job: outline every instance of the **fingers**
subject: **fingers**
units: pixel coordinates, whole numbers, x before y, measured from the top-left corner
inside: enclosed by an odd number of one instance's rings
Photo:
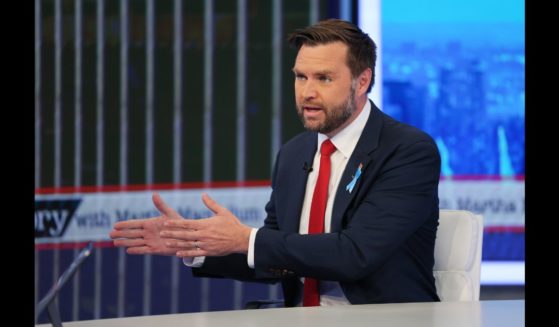
[[[130,247],[125,251],[129,254],[136,255],[151,254],[153,251],[150,247],[146,246],[138,246],[134,247]]]
[[[115,230],[134,229],[142,229],[144,224],[149,218],[147,219],[135,219],[123,221],[118,222],[114,224],[114,228]]]
[[[185,249],[190,247],[195,249],[194,242],[190,241],[183,241],[174,239],[166,242],[165,245],[170,248]]]
[[[154,204],[159,211],[161,213],[172,219],[180,218],[181,216],[173,209],[166,204],[157,192],[154,192],[152,196],[152,200]]]
[[[183,230],[179,231],[175,230],[165,230],[160,232],[160,237],[164,238],[168,238],[177,240],[186,241],[193,241],[197,240],[201,236],[199,232],[195,231]]]
[[[109,233],[109,237],[112,239],[125,238],[133,239],[134,238],[142,238],[144,235],[144,230],[142,229],[126,229],[122,230],[114,230]]]
[[[141,239],[118,239],[113,241],[114,246],[119,247],[136,247],[145,246],[145,240]]]
[[[206,206],[209,209],[215,214],[221,213],[225,211],[227,211],[227,209],[221,206],[206,193],[202,193],[202,198],[203,202]]]

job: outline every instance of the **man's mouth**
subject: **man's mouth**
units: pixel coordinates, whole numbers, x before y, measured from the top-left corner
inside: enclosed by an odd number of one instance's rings
[[[318,106],[309,105],[305,105],[304,107],[303,105],[303,109],[306,111],[316,112],[322,110],[322,108]]]

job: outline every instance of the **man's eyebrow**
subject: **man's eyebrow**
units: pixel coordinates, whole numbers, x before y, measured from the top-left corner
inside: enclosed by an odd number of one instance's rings
[[[323,70],[314,72],[313,73],[312,75],[316,76],[333,75],[334,75],[334,72],[330,70]],[[293,66],[292,71],[296,74],[304,74],[298,70],[294,67]]]
[[[327,75],[334,75],[334,72],[330,70],[324,70],[320,71],[314,72],[314,75],[318,76]]]

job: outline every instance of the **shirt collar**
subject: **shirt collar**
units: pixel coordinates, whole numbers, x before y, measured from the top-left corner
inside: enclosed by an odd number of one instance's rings
[[[349,158],[351,155],[360,137],[368,119],[371,111],[370,101],[367,100],[363,109],[356,119],[334,136],[331,138],[331,142],[335,145],[336,149],[342,153],[345,158]],[[326,134],[318,133],[318,149],[320,149],[322,142],[329,138]]]

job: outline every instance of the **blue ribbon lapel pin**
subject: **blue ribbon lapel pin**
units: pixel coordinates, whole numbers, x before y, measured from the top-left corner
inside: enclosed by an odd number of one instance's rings
[[[362,173],[363,164],[361,163],[360,163],[352,179],[348,185],[347,184],[346,189],[350,194],[354,188],[357,181],[360,177]]]

